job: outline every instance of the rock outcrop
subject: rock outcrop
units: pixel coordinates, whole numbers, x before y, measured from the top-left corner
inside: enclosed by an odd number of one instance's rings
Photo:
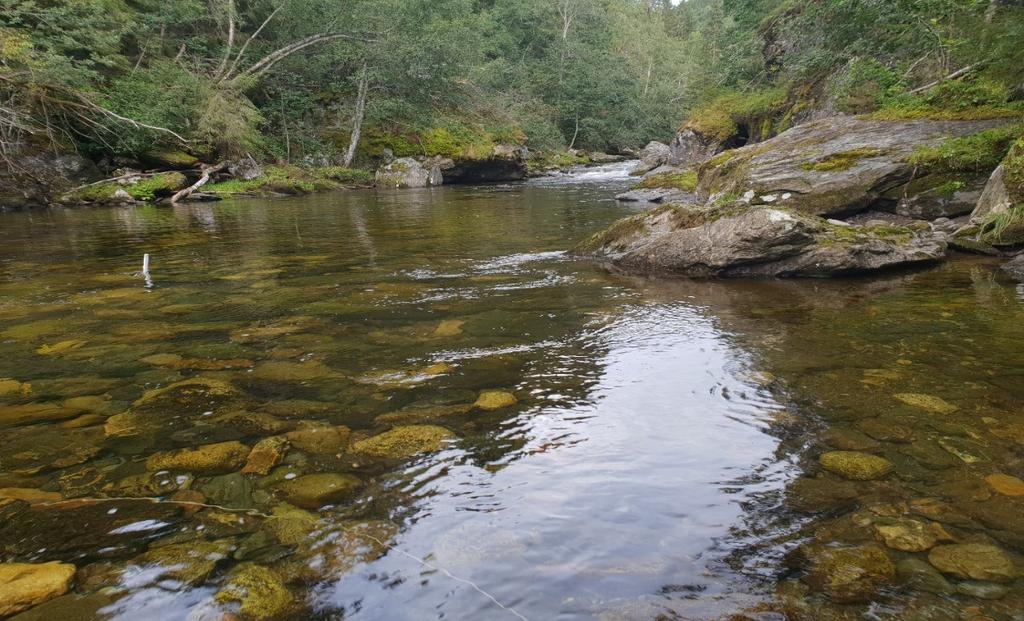
[[[724,146],[720,141],[712,137],[705,136],[689,128],[686,128],[676,134],[669,146],[670,150],[669,163],[675,166],[682,166],[686,167],[693,166],[703,163],[723,150]]]
[[[936,146],[949,138],[966,136],[1006,123],[1000,120],[980,121],[887,121],[865,120],[847,116],[837,116],[800,125],[764,142],[725,152],[713,158],[702,167],[697,189],[698,194],[711,200],[729,196],[740,196],[752,191],[752,203],[780,203],[805,213],[830,217],[856,213],[884,200],[885,195],[902,197],[905,186],[914,179],[914,167],[906,161],[914,150],[923,146]],[[896,201],[888,201],[895,207]]]
[[[440,185],[444,182],[439,164],[435,163],[428,168],[412,157],[404,157],[395,160],[385,165],[376,172],[376,187],[393,188],[420,188]]]
[[[1002,269],[1013,278],[1023,283],[1024,283],[1024,254],[1022,254],[1009,261],[1002,266]]]
[[[496,145],[490,157],[475,159],[463,159],[449,160],[450,164],[442,168],[446,183],[480,183],[513,181],[525,179],[527,175],[527,161],[531,155],[526,147],[515,145]]]
[[[763,142],[720,153],[699,166],[695,192],[648,191],[642,184],[619,199],[670,203],[619,222],[574,249],[577,254],[595,257],[620,271],[695,277],[747,277],[751,276],[814,277],[850,275],[941,260],[945,255],[949,236],[958,225],[948,218],[967,213],[979,195],[983,204],[995,195],[992,179],[982,194],[982,179],[951,184],[937,176],[917,177],[909,156],[921,147],[936,147],[951,138],[967,136],[1004,124],[1005,120],[959,121],[879,121],[840,116],[805,123]],[[692,135],[687,153],[694,154],[701,148]],[[925,220],[946,219],[933,227]]]
[[[705,208],[696,206],[668,205],[621,221],[577,247],[575,253],[597,257],[611,267],[622,271],[693,277],[824,277],[856,274],[901,266],[933,262],[945,257],[946,243],[929,231],[917,231],[905,227],[859,226],[836,224],[795,210],[761,205]]]

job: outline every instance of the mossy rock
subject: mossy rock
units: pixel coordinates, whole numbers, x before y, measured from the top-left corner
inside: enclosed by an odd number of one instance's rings
[[[235,547],[229,539],[218,541],[196,541],[153,548],[134,560],[135,564],[146,566],[150,565],[159,567],[161,580],[168,578],[192,586],[197,586],[203,583],[215,570],[220,561],[225,560]]]
[[[959,410],[958,406],[949,403],[938,397],[931,395],[916,393],[901,393],[893,395],[895,399],[906,404],[919,409],[940,414],[950,414]]]
[[[124,185],[114,182],[110,182],[87,187],[72,194],[70,198],[77,201],[102,203],[117,202],[119,189],[127,194],[131,199],[148,202],[171,196],[188,185],[188,180],[184,175],[178,172],[168,172],[142,178],[135,183]]]
[[[693,170],[678,172],[669,172],[650,175],[634,186],[634,189],[677,189],[686,192],[693,192],[697,184],[697,172]]]
[[[146,461],[146,469],[153,472],[165,470],[189,472],[204,474],[218,474],[236,471],[244,465],[250,451],[249,447],[236,441],[230,441],[201,446],[157,453],[150,456]]]
[[[517,404],[517,399],[512,393],[505,391],[483,391],[473,405],[477,408],[488,411],[502,409]]]
[[[238,603],[240,613],[247,618],[260,621],[266,621],[285,618],[296,612],[297,602],[292,593],[288,590],[279,576],[271,570],[259,565],[247,564],[239,567],[229,578],[225,585],[215,596],[216,601],[223,603]]]
[[[879,149],[864,147],[830,154],[822,158],[800,164],[800,168],[809,171],[827,172],[848,170],[864,159],[880,156],[884,153]]]
[[[838,603],[852,603],[870,601],[876,596],[878,590],[894,582],[896,574],[895,567],[883,549],[876,545],[872,544],[849,548],[835,548],[820,546],[808,546],[803,549],[803,555],[809,559],[810,566],[804,581],[813,589],[823,593],[830,599]]]
[[[940,546],[933,548],[928,556],[929,562],[942,573],[963,579],[983,580],[995,582],[1011,582],[1020,574],[1011,555],[997,546],[977,543],[967,543]]]
[[[167,148],[157,148],[146,151],[140,156],[140,160],[155,167],[161,168],[184,169],[193,168],[199,163],[199,159],[192,155],[179,149]]]
[[[892,463],[880,456],[854,451],[830,451],[821,455],[818,462],[828,471],[847,479],[864,481],[879,479],[887,475],[892,469]]]
[[[420,453],[437,451],[443,448],[447,442],[455,438],[454,434],[442,427],[431,425],[408,425],[398,427],[386,432],[358,442],[352,445],[352,452],[361,455],[383,459],[401,459],[411,457]]]

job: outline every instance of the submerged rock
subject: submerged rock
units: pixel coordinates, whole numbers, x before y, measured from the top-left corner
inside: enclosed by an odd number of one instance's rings
[[[517,404],[517,399],[512,393],[505,391],[483,391],[473,405],[477,408],[488,411],[500,409]]]
[[[273,467],[279,464],[284,457],[290,445],[286,438],[278,436],[271,436],[256,443],[248,455],[245,465],[241,472],[245,474],[252,474],[267,475]]]
[[[153,454],[146,461],[146,469],[153,472],[165,470],[190,472],[205,474],[215,474],[232,472],[237,470],[243,466],[250,451],[249,447],[236,441],[225,442],[200,446],[193,449],[181,449]]]
[[[892,464],[888,460],[871,454],[852,451],[831,451],[821,455],[818,462],[828,471],[847,479],[864,481],[878,479],[887,475],[892,469]]]
[[[0,617],[5,617],[22,611],[67,593],[76,571],[75,565],[55,562],[37,564],[19,563],[0,563]]]
[[[193,586],[201,585],[215,570],[219,562],[227,558],[235,546],[230,540],[210,541],[199,541],[168,545],[151,549],[133,560],[134,564],[159,567],[159,572],[153,579],[169,579]]]
[[[904,585],[912,589],[939,594],[952,594],[956,589],[946,578],[926,561],[915,557],[909,557],[899,560],[896,564],[897,574]]]
[[[1024,253],[1005,263],[1002,267],[1003,270],[1013,278],[1023,283],[1024,283]]]
[[[1008,582],[1016,578],[1018,574],[1011,556],[999,547],[987,544],[967,543],[938,546],[932,549],[928,556],[929,562],[940,571],[958,578],[999,582]]]
[[[998,473],[986,476],[985,480],[994,491],[1000,494],[1019,497],[1024,496],[1024,481],[1014,476]]]
[[[346,450],[350,435],[350,429],[345,426],[336,426],[325,423],[313,421],[302,421],[295,430],[286,433],[285,437],[293,447],[308,454],[321,455],[334,455],[342,453]]]
[[[895,519],[876,522],[874,528],[877,535],[889,548],[906,552],[921,552],[929,550],[941,540],[947,541],[951,540],[950,535],[938,524],[926,523],[911,519]]]
[[[384,459],[399,459],[411,457],[419,453],[437,451],[444,447],[447,442],[456,436],[445,428],[431,425],[408,425],[396,427],[391,430],[364,440],[359,441],[352,445],[352,452],[361,455]]]
[[[953,413],[959,409],[957,406],[953,405],[938,397],[926,394],[912,393],[902,393],[893,395],[898,400],[908,405],[924,410],[936,413],[945,414]]]
[[[286,481],[276,488],[287,502],[298,507],[308,509],[317,509],[325,505],[349,498],[361,487],[362,483],[357,477],[348,474],[326,473],[318,473],[299,476],[294,479]]]
[[[892,583],[895,579],[896,571],[887,554],[879,547],[874,544],[848,548],[834,548],[815,546],[805,548],[804,555],[810,560],[810,566],[804,580],[812,588],[823,593],[835,602],[844,603],[868,601],[875,596],[879,588]]]
[[[257,620],[268,620],[282,618],[295,611],[297,607],[296,599],[286,587],[280,577],[268,568],[253,564],[244,564],[232,573],[225,585],[215,596],[216,601],[223,603],[238,603],[240,613],[247,618]]]
[[[938,261],[946,255],[946,243],[930,232],[891,226],[840,226],[819,218],[784,208],[764,206],[698,206],[668,205],[618,222],[575,248],[575,254],[594,257],[621,271],[697,277],[822,277],[855,274]]]

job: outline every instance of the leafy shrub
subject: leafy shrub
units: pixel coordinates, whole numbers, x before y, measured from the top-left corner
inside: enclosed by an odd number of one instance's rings
[[[956,173],[963,172],[986,173],[996,168],[1018,138],[1024,134],[1024,124],[991,129],[968,136],[949,139],[935,147],[920,147],[913,152],[908,160],[909,163],[927,173]]]

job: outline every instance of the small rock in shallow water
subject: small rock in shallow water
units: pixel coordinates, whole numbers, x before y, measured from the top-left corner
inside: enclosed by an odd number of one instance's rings
[[[825,432],[823,439],[828,445],[836,449],[844,451],[854,451],[869,452],[877,450],[880,447],[878,442],[864,433],[853,429],[834,427]]]
[[[899,560],[896,564],[896,569],[900,579],[905,585],[911,589],[940,594],[949,594],[955,592],[955,587],[927,562],[919,558],[911,557]]]
[[[229,578],[226,584],[215,596],[216,601],[223,603],[240,603],[239,611],[247,618],[258,620],[282,618],[293,612],[296,605],[295,599],[277,575],[269,569],[260,565],[246,564],[238,568]]]
[[[169,579],[193,586],[203,583],[213,572],[220,561],[226,558],[234,548],[234,544],[228,539],[218,541],[194,541],[186,543],[167,545],[151,549],[132,561],[138,565],[152,565],[160,568],[160,573],[153,578]]]
[[[289,447],[289,443],[286,438],[278,436],[272,436],[261,440],[254,445],[241,472],[245,474],[252,474],[267,475],[273,467],[279,464],[284,457]]]
[[[828,471],[848,479],[864,481],[878,479],[887,475],[892,470],[892,464],[884,458],[865,453],[852,451],[831,451],[821,455],[818,462]]]
[[[877,535],[889,548],[907,552],[922,552],[934,547],[939,540],[949,540],[949,536],[942,527],[936,524],[927,524],[913,519],[899,519],[901,520],[881,521],[874,524],[874,528]]]
[[[847,603],[867,601],[873,598],[879,588],[893,582],[895,577],[895,568],[886,553],[879,547],[872,544],[849,548],[837,548],[814,546],[806,547],[804,553],[810,562],[810,567],[804,581],[815,590],[822,592],[832,600],[841,603]]]
[[[880,441],[898,443],[911,443],[914,439],[914,434],[912,430],[893,421],[880,418],[872,418],[859,421],[856,424],[857,429],[874,439]]]
[[[205,445],[192,449],[183,449],[152,454],[146,461],[146,469],[154,472],[163,470],[180,471],[208,474],[226,473],[238,470],[245,462],[250,451],[249,447],[236,441]]]
[[[347,474],[325,473],[303,475],[284,482],[276,488],[287,502],[304,509],[317,509],[325,505],[343,500],[353,495],[363,483],[357,477]]]
[[[389,431],[352,444],[352,452],[357,454],[384,459],[399,459],[411,457],[420,453],[437,451],[444,447],[447,442],[455,437],[451,432],[442,427],[431,425],[409,425],[396,427]]]
[[[987,544],[968,543],[938,546],[932,549],[928,556],[929,562],[940,571],[958,578],[1002,582],[1012,581],[1017,574],[1012,557],[999,547]]]
[[[977,581],[967,581],[957,584],[956,588],[957,592],[963,595],[980,599],[993,600],[1001,599],[1007,595],[1009,591],[1008,587],[991,582]]]
[[[56,562],[38,564],[16,563],[0,563],[0,617],[5,617],[22,611],[66,593],[76,572],[75,565]]]
[[[898,400],[908,405],[932,412],[944,414],[948,414],[959,410],[958,406],[953,405],[938,397],[930,395],[915,393],[903,393],[892,395]]]
[[[462,327],[466,322],[463,320],[442,320],[434,331],[432,336],[439,337],[450,337],[460,335],[462,332]]]
[[[290,442],[293,447],[306,453],[318,455],[334,455],[344,452],[349,441],[350,429],[344,426],[335,426],[320,422],[310,421],[304,421],[299,424],[298,428],[285,434],[285,438]]]
[[[1024,496],[1024,481],[1016,477],[999,473],[995,473],[986,477],[985,480],[994,491],[1000,494],[1008,496]]]
[[[512,393],[505,391],[483,391],[473,405],[478,408],[489,411],[500,409],[511,406],[517,403],[517,400]]]

